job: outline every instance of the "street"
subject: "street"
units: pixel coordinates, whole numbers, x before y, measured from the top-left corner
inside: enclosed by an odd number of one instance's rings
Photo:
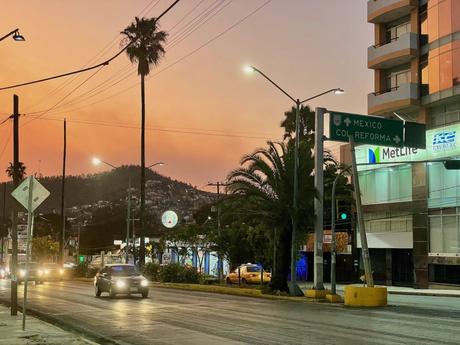
[[[460,298],[389,295],[389,307],[378,309],[353,309],[337,305],[283,301],[275,301],[226,295],[157,288],[151,289],[149,298],[119,296],[112,300],[105,294],[100,298],[95,298],[92,284],[88,282],[64,281],[35,286],[31,284],[29,295],[30,307],[67,326],[81,332],[88,331],[99,343],[116,344],[418,344],[459,344],[458,331],[460,324]],[[9,300],[9,282],[3,279],[0,283],[0,298],[4,301]],[[19,297],[22,293],[22,285],[19,289]]]

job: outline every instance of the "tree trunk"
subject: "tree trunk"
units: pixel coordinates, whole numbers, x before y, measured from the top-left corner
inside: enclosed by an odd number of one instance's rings
[[[141,194],[140,217],[141,226],[140,229],[140,236],[139,259],[139,264],[142,265],[145,263],[145,76],[141,73],[141,184],[140,188]]]
[[[292,231],[290,227],[285,227],[287,228],[280,229],[278,236],[278,244],[276,252],[276,265],[274,269],[274,273],[271,280],[270,287],[273,290],[277,290],[285,292],[289,291],[288,289],[287,280],[290,270],[290,260],[291,238]]]

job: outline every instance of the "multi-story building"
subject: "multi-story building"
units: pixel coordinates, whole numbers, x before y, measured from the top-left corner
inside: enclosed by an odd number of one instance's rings
[[[420,163],[403,163],[407,161],[418,161],[460,158],[460,0],[369,0],[367,4],[368,22],[374,24],[375,42],[368,49],[368,67],[374,71],[375,89],[368,96],[368,114],[426,123],[426,150],[406,148],[401,149],[363,145],[357,148],[357,163],[394,163],[361,166],[359,175],[362,188],[366,228],[375,278],[377,282],[396,285],[400,284],[423,288],[438,284],[460,284],[460,170],[446,170],[442,162]]]

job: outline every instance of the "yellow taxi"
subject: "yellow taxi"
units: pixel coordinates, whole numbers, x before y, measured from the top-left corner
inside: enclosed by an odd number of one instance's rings
[[[263,271],[261,275],[261,267],[255,264],[249,264],[245,264],[240,266],[231,272],[226,276],[226,282],[229,284],[236,283],[240,280],[242,284],[248,284],[252,283],[256,284],[260,284],[260,283],[263,278],[263,283],[270,283],[271,279],[271,274],[267,272]]]

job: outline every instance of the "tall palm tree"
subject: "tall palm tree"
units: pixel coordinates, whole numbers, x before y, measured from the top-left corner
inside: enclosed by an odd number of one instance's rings
[[[296,217],[298,228],[305,231],[313,226],[313,202],[315,194],[312,175],[313,167],[311,148],[306,141],[302,141],[299,148],[299,195],[303,196],[299,199],[299,206],[296,214],[294,214],[292,193],[293,192],[294,143],[292,140],[288,142],[278,143],[268,142],[268,148],[260,148],[253,153],[243,157],[241,161],[241,167],[231,172],[227,178],[228,184],[227,188],[233,194],[243,195],[249,204],[240,211],[249,211],[254,218],[272,228],[278,229],[275,273],[271,282],[272,290],[288,291],[287,280],[290,269],[290,260],[292,228],[292,219]],[[298,234],[297,239],[301,241],[302,237]]]
[[[18,171],[19,181],[22,181],[26,175],[26,167],[23,162],[18,162]],[[6,170],[7,175],[11,178],[13,179],[14,177],[14,164],[11,162],[10,162],[8,167]]]
[[[159,31],[159,26],[156,18],[141,18],[135,17],[135,21],[121,32],[125,36],[121,44],[128,45],[126,52],[131,62],[138,64],[138,74],[141,78],[141,189],[141,199],[140,216],[141,220],[140,243],[140,255],[139,262],[143,265],[145,258],[145,219],[144,215],[145,211],[145,120],[145,76],[149,75],[151,65],[158,65],[165,53],[164,44],[167,37],[167,33],[163,31]]]

